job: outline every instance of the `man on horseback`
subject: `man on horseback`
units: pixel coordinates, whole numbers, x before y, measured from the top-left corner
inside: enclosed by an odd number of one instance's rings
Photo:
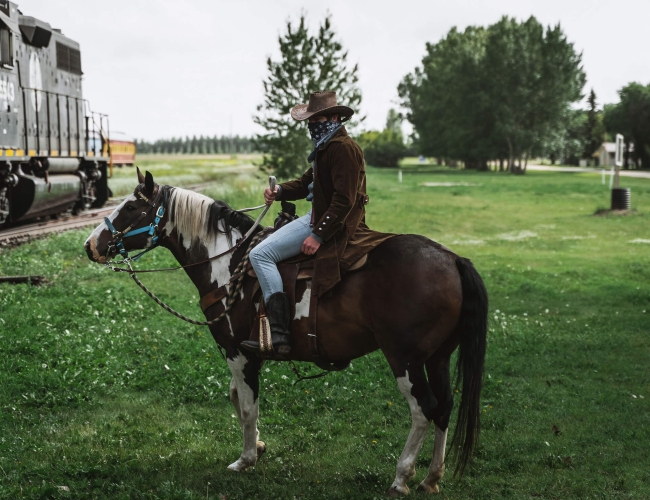
[[[250,259],[260,283],[271,328],[272,342],[280,354],[289,354],[291,323],[289,298],[284,291],[277,263],[299,254],[316,255],[312,293],[319,297],[331,290],[341,280],[341,275],[357,260],[392,235],[373,232],[365,225],[365,206],[368,202],[366,191],[365,163],[361,149],[342,125],[355,113],[350,107],[338,105],[335,92],[323,91],[311,93],[308,104],[300,104],[291,109],[292,119],[299,121],[308,120],[308,128],[314,148],[308,159],[312,166],[298,179],[280,184],[273,193],[268,187],[264,194],[267,205],[277,200],[289,201],[303,199],[312,202],[312,208],[308,213],[276,231],[251,251]],[[260,351],[259,341],[245,341],[241,345],[249,350]]]

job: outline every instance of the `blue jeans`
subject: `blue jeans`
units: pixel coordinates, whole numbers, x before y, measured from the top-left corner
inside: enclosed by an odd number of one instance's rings
[[[281,261],[300,254],[302,250],[302,245],[306,238],[312,234],[312,229],[310,225],[311,211],[305,215],[282,227],[256,246],[250,253],[250,260],[257,276],[266,303],[272,294],[283,291],[283,283],[276,264]]]

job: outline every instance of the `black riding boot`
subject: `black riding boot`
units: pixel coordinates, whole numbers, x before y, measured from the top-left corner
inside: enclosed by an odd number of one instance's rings
[[[271,329],[271,339],[275,350],[280,354],[287,355],[290,351],[290,322],[291,324],[289,299],[286,293],[278,292],[271,295],[265,306],[266,312]],[[260,352],[260,347],[259,341],[254,341],[248,340],[241,343],[241,346],[251,351]]]

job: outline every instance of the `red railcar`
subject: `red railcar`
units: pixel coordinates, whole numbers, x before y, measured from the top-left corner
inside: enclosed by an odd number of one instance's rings
[[[135,162],[136,147],[133,139],[122,133],[118,132],[111,132],[109,138],[111,158],[114,166],[133,166]]]

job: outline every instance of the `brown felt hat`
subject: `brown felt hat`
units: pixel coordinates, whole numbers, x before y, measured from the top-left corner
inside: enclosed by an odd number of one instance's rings
[[[309,102],[305,104],[301,104],[294,106],[291,110],[291,115],[295,120],[302,121],[314,116],[337,114],[343,117],[350,117],[355,113],[352,109],[346,106],[338,105],[337,100],[336,93],[332,91],[320,91],[310,93]]]

